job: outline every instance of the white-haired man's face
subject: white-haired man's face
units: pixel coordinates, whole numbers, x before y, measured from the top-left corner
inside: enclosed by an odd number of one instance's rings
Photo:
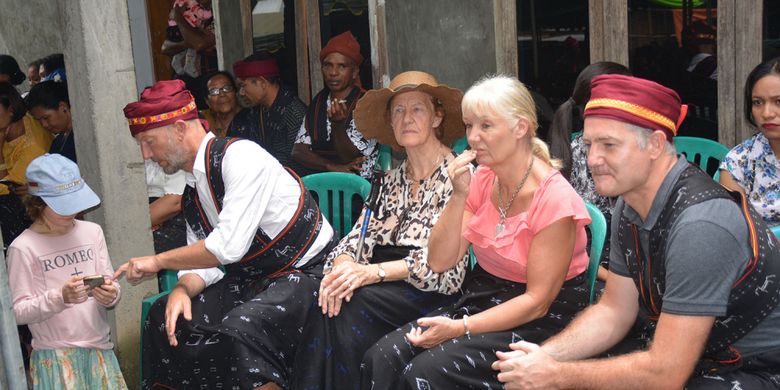
[[[174,125],[170,125],[152,129],[139,133],[135,137],[140,146],[144,159],[150,159],[159,165],[166,174],[172,174],[182,169],[186,169],[186,164],[189,160],[186,149],[185,149],[181,140],[177,140],[177,130]],[[187,125],[183,121],[182,124]]]
[[[643,147],[636,132],[623,122],[603,117],[587,117],[584,124],[583,140],[588,149],[588,157],[587,161],[597,192],[603,196],[614,197],[627,194],[633,190],[641,187],[647,180],[651,168],[652,160],[650,148]]]

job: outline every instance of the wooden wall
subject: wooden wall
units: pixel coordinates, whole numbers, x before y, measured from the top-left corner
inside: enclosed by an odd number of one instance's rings
[[[146,4],[149,21],[149,25],[155,81],[166,80],[171,79],[173,72],[170,65],[171,57],[161,54],[161,48],[166,36],[166,31],[168,23],[168,16],[173,4],[173,0],[147,0]]]

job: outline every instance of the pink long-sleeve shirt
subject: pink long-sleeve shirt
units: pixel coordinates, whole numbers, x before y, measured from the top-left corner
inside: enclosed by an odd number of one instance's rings
[[[18,324],[28,324],[33,337],[32,344],[34,349],[90,348],[105,349],[113,348],[109,335],[110,329],[105,308],[92,297],[80,304],[65,304],[61,289],[72,276],[102,275],[111,276],[113,272],[101,227],[94,223],[75,220],[75,226],[68,233],[58,236],[42,235],[27,228],[8,248],[8,271],[14,311]],[[118,301],[119,294],[110,307]]]

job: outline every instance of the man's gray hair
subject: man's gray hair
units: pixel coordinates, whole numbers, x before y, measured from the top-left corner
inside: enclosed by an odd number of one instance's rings
[[[625,123],[626,127],[631,130],[636,134],[636,141],[638,145],[642,150],[646,149],[650,135],[652,134],[654,130],[631,124]],[[664,152],[667,154],[672,155],[676,155],[676,149],[673,142],[666,142]]]

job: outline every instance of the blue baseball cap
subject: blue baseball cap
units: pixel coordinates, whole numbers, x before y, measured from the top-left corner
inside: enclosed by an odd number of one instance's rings
[[[81,177],[78,166],[66,157],[58,154],[45,154],[33,160],[28,166],[26,172],[29,194],[40,197],[55,213],[65,216],[73,215],[98,205],[101,201]]]

